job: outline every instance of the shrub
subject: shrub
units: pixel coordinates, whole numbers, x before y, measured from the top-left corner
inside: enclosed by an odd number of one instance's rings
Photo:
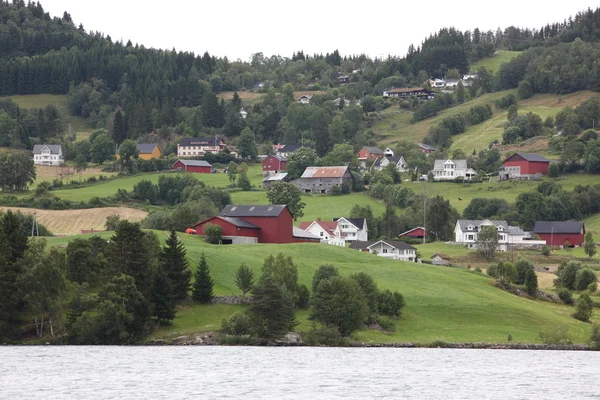
[[[222,334],[219,339],[219,343],[222,345],[231,345],[229,346],[238,345],[248,345],[254,342],[254,337],[250,335],[236,335]]]
[[[208,223],[209,224],[206,224],[204,228],[205,238],[206,242],[212,244],[218,244],[221,242],[222,236],[222,227],[217,225]]]
[[[587,290],[591,293],[593,293],[597,291],[598,290],[598,286],[597,282],[593,282],[588,285]]]
[[[395,320],[389,317],[379,315],[381,316],[377,316],[376,321],[379,326],[385,331],[391,332],[395,332],[396,328],[396,325]]]
[[[336,327],[331,327],[318,330],[313,329],[305,333],[301,334],[304,342],[311,346],[320,346],[318,345],[341,347],[350,345],[349,343],[339,332]]]
[[[329,190],[329,194],[333,196],[340,196],[342,193],[342,189],[338,186],[334,186]]]
[[[546,257],[550,256],[550,250],[548,246],[547,245],[543,245],[541,251],[542,255],[546,256]]]
[[[576,279],[578,271],[582,268],[582,264],[576,261],[570,261],[565,264],[558,267],[557,278],[554,283],[558,287],[562,287],[566,288],[570,290],[576,290]]]
[[[297,294],[296,307],[300,309],[307,309],[309,308],[310,298],[310,293],[308,287],[305,285],[301,285],[298,287]]]
[[[600,324],[594,324],[592,328],[591,334],[589,339],[588,342],[590,346],[593,350],[600,350]]]
[[[568,289],[564,288],[558,291],[558,295],[561,300],[564,303],[568,305],[572,305],[574,302],[572,294]]]
[[[587,289],[589,285],[590,285],[598,280],[594,271],[588,268],[585,268],[577,271],[575,284],[575,290],[582,291]]]
[[[567,325],[556,325],[546,331],[544,331],[539,333],[539,337],[544,344],[569,345],[573,343]]]
[[[403,296],[398,292],[393,293],[389,290],[386,290],[379,293],[378,300],[378,309],[379,313],[386,316],[395,317],[399,317],[401,314],[401,309],[404,307],[405,303]]]
[[[535,297],[537,294],[538,289],[538,285],[537,274],[536,276],[534,269],[530,269],[526,271],[525,282],[526,290],[529,296]]]
[[[227,319],[222,320],[220,332],[225,334],[232,335],[245,335],[249,334],[251,325],[249,317],[245,313],[237,312],[231,316]]]
[[[517,271],[516,275],[514,279],[514,283],[520,285],[525,283],[525,279],[528,271],[530,270],[534,271],[534,267],[533,265],[530,261],[523,259],[519,259],[515,264],[516,271]]]
[[[475,268],[474,271],[474,272],[481,273],[482,273],[482,270],[479,266]]]
[[[573,317],[581,321],[585,322],[589,322],[590,319],[593,313],[593,303],[590,297],[587,293],[582,293],[576,303],[576,311]]]
[[[495,264],[489,265],[486,271],[487,275],[493,278],[498,278],[498,266]]]

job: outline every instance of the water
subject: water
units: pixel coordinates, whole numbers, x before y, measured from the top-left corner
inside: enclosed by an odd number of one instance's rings
[[[600,398],[596,382],[600,372],[600,353],[582,352],[496,350],[358,348],[268,348],[246,347],[62,347],[0,347],[0,399],[375,399],[573,399]]]

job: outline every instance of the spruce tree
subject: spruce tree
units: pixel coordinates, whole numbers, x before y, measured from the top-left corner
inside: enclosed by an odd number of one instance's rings
[[[156,317],[159,325],[170,325],[171,321],[175,318],[176,311],[174,297],[173,288],[167,273],[163,265],[161,265],[155,275],[155,276],[152,294],[153,312],[153,316]]]
[[[170,235],[162,249],[160,256],[160,267],[166,272],[167,278],[172,288],[172,292],[174,304],[177,304],[186,299],[191,285],[191,273],[186,257],[186,250],[183,244],[179,240],[175,231],[171,231]]]
[[[204,253],[202,253],[199,266],[196,271],[194,276],[195,280],[193,284],[193,290],[192,297],[195,302],[202,303],[210,303],[213,298],[213,289],[214,283],[210,275],[210,271]]]
[[[537,293],[538,289],[538,283],[537,276],[534,270],[532,269],[528,269],[526,273],[524,283],[525,281],[526,290],[529,295],[535,297]]]

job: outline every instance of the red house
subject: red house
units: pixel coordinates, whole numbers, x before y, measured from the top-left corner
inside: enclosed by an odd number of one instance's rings
[[[384,152],[380,149],[376,147],[363,146],[361,149],[357,154],[358,159],[361,161],[369,160],[373,160],[384,155]]]
[[[276,174],[283,171],[287,170],[287,159],[285,156],[277,155],[270,155],[262,161],[262,171],[271,174]]]
[[[193,227],[198,235],[204,235],[204,227],[208,224],[214,224],[222,227],[222,244],[231,244],[269,243],[274,244],[302,242],[321,242],[319,238],[304,231],[293,227],[293,217],[287,205],[227,205],[219,215],[197,223]]]
[[[572,246],[581,246],[584,242],[585,232],[585,227],[583,222],[561,221],[536,221],[534,228],[534,234],[538,235],[541,240],[545,240],[547,245],[552,246],[564,246],[567,241]]]
[[[421,239],[423,239],[426,235],[425,228],[421,227],[417,227],[410,230],[399,235],[400,238]]]
[[[212,165],[206,161],[200,160],[179,160],[172,165],[172,170],[177,171],[181,171],[199,173],[212,173]]]
[[[418,143],[418,148],[426,154],[429,154],[434,152],[438,149],[434,146],[422,143]]]
[[[537,178],[548,174],[550,161],[538,154],[530,153],[516,153],[506,159],[503,165],[499,170],[499,180],[516,179],[528,179]]]

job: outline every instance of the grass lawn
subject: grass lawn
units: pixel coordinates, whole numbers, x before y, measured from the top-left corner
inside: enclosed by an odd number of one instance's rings
[[[281,252],[292,257],[299,269],[299,283],[310,287],[313,274],[319,265],[330,263],[336,266],[344,276],[361,271],[371,274],[381,289],[397,290],[404,295],[407,303],[403,316],[397,323],[397,331],[389,334],[375,331],[363,330],[355,334],[354,339],[366,342],[430,342],[437,339],[458,342],[505,342],[509,333],[518,342],[531,343],[538,342],[537,336],[540,332],[558,324],[567,324],[575,343],[584,343],[592,325],[579,322],[569,316],[573,309],[565,306],[520,298],[493,287],[491,279],[479,274],[459,269],[395,261],[345,248],[316,244],[216,246],[206,244],[200,237],[189,235],[179,235],[186,247],[191,267],[196,269],[201,252],[205,253],[215,284],[214,290],[217,295],[240,294],[234,283],[235,270],[244,262],[258,275],[264,260],[268,255]],[[193,305],[180,310],[173,326],[157,332],[155,336],[174,336],[182,334],[214,330],[222,319],[243,308],[237,306],[215,305],[205,306]],[[310,325],[306,320],[307,312],[301,312],[297,315],[301,323],[298,330],[306,330]],[[68,238],[52,238],[48,241],[53,245],[65,243]],[[166,233],[158,232],[161,241],[166,239]],[[111,233],[103,233],[102,237],[109,237]]]
[[[53,104],[58,108],[62,119],[65,132],[68,132],[68,124],[71,124],[72,131],[77,133],[77,140],[87,139],[90,133],[90,129],[87,124],[85,118],[74,116],[71,114],[68,108],[68,100],[66,95],[39,94],[35,95],[18,95],[10,97],[18,106],[25,109],[40,108],[44,108],[48,105]]]
[[[497,72],[502,64],[506,63],[510,61],[521,53],[520,51],[510,51],[500,50],[495,52],[494,56],[485,58],[478,61],[470,66],[470,71],[474,72],[481,68],[481,67],[485,67],[488,71]]]

